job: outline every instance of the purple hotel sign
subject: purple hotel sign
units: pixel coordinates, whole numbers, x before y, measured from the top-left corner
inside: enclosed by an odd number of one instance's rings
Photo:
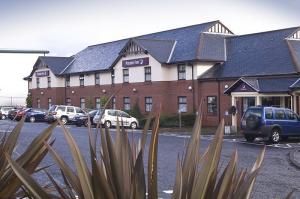
[[[232,91],[233,92],[255,92],[255,90],[245,83],[243,81],[241,84],[236,87],[237,88]]]
[[[122,61],[122,65],[123,67],[127,67],[142,66],[149,65],[149,58],[147,57],[143,58],[133,59],[128,60],[124,60]]]
[[[36,72],[36,77],[42,77],[49,76],[49,71],[48,70],[46,71],[40,71]]]

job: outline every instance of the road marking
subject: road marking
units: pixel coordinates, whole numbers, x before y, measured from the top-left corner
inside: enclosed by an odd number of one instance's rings
[[[173,190],[164,190],[163,192],[167,194],[173,194]]]

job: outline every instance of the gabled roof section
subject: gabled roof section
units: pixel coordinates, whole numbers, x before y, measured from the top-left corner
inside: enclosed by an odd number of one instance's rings
[[[214,22],[210,22],[191,26],[176,29],[145,35],[137,37],[135,38],[140,39],[144,39],[167,40],[171,40],[176,41],[176,45],[174,49],[173,53],[169,61],[169,63],[174,63],[181,62],[192,61],[197,59],[197,53],[199,42],[199,38],[201,33],[206,31],[212,26],[218,22],[219,21],[212,21]]]
[[[135,42],[145,50],[158,61],[161,63],[167,63],[170,56],[171,56],[172,50],[175,47],[176,41],[172,40],[165,40],[147,39],[133,39],[134,43]]]
[[[44,66],[47,67],[51,70],[53,74],[57,76],[73,61],[73,57],[63,57],[45,56],[39,56],[33,67],[33,68],[29,76],[25,77],[24,80],[30,80],[36,69],[37,70],[40,66]]]
[[[129,42],[133,41],[145,50],[161,63],[173,63],[193,61],[197,60],[197,52],[199,44],[199,38],[201,33],[206,31],[215,24],[219,22],[217,21],[210,22],[181,28],[164,31],[116,41],[101,44],[88,47],[75,55],[73,63],[62,73],[65,75],[79,73],[86,73],[104,70],[109,70],[122,56],[122,51]]]
[[[122,50],[129,40],[130,39],[125,39],[123,40],[122,40],[91,46],[88,47],[75,55],[74,59],[75,59],[73,63],[64,71],[63,75],[78,73],[85,73],[99,71],[103,70],[107,70],[114,64],[116,59],[120,56],[119,54],[121,50]]]
[[[231,85],[228,89],[224,91],[224,94],[231,94],[231,92],[240,92],[241,90],[240,88],[242,84],[244,84],[249,87],[250,88],[248,88],[244,86],[245,90],[245,91],[249,92],[268,93],[285,93],[290,92],[292,88],[299,88],[296,86],[300,86],[299,79],[299,78],[295,76],[296,77],[285,77],[265,78],[241,78]]]
[[[291,55],[298,72],[300,72],[300,40],[290,40],[288,39],[287,41]]]
[[[233,35],[234,33],[222,23],[219,21],[216,23],[207,30],[207,32],[211,33],[222,34],[228,34]]]
[[[289,29],[278,30],[260,33],[258,33],[240,36],[232,36],[226,38],[226,47],[227,60],[222,64],[217,64],[201,76],[200,79],[217,78],[233,78],[257,76],[279,75],[290,74],[296,74],[297,71],[290,52],[286,39],[290,35],[298,28],[287,28]]]
[[[225,40],[226,36],[220,34],[202,33],[200,37],[199,46],[197,55],[197,59],[201,60],[205,60],[212,61],[221,62],[226,61],[226,42]]]
[[[299,28],[295,31],[290,35],[289,35],[287,39],[300,40],[300,28]]]
[[[41,61],[43,63],[49,67],[50,69],[55,75],[59,75],[61,72],[63,70],[72,62],[73,58],[71,57],[56,57],[40,56],[39,58]]]

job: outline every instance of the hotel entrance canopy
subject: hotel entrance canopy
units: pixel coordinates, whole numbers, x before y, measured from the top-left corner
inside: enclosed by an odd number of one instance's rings
[[[289,104],[289,108],[290,108],[297,113],[297,103],[299,100],[297,99],[300,94],[300,78],[296,76],[290,77],[264,77],[258,78],[260,77],[254,78],[241,78],[234,83],[225,90],[224,93],[231,96],[232,106],[237,106],[237,98],[248,98],[250,97],[255,98],[255,105],[265,105],[263,99],[270,98],[280,98],[280,106],[285,106],[285,104]],[[237,124],[237,116],[232,114],[232,125],[236,130]],[[277,104],[267,104],[270,105],[279,105]],[[290,103],[286,103],[287,100]]]

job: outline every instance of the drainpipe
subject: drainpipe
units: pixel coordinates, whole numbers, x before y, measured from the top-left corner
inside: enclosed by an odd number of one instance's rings
[[[193,113],[195,110],[195,91],[194,76],[194,64],[192,64],[192,93],[193,101],[192,99],[193,107]]]
[[[218,120],[220,124],[221,118],[221,114],[220,107],[221,109],[220,103],[221,99],[220,101],[220,82],[221,81],[217,80],[218,84]]]

